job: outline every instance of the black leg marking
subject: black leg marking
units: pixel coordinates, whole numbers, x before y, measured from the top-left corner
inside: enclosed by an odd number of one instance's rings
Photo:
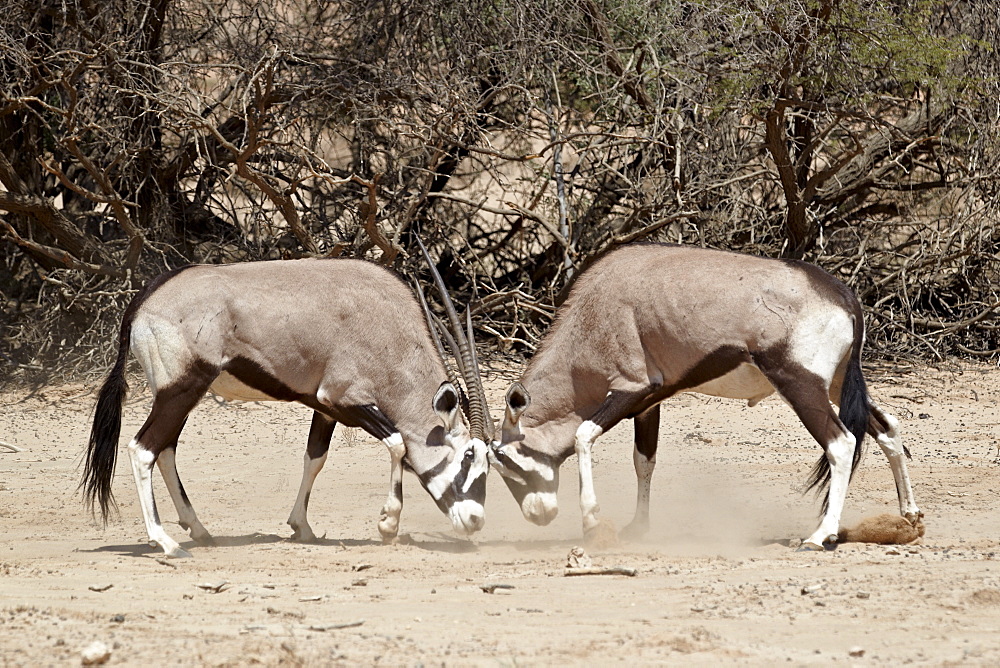
[[[660,405],[658,404],[634,417],[634,437],[635,449],[649,460],[656,456],[658,441],[658,432],[660,424]]]
[[[330,409],[330,416],[348,426],[360,428],[379,440],[383,440],[398,431],[394,424],[373,403],[364,405],[344,406],[335,406]]]
[[[187,494],[183,484],[178,476],[177,482],[180,495],[184,502],[186,504],[190,506],[190,500]]]
[[[337,422],[329,417],[317,411],[314,411],[307,445],[307,454],[311,459],[315,459],[324,456],[328,451],[330,444]]]
[[[611,391],[594,414],[590,417],[590,421],[598,425],[603,432],[607,432],[625,418],[637,414],[639,408],[660,386],[650,386],[642,390],[629,392],[616,390]]]

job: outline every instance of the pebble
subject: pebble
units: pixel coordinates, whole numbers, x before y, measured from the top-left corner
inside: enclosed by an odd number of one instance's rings
[[[111,655],[110,649],[102,641],[94,641],[81,652],[81,660],[83,665],[95,665],[102,664],[108,661]]]
[[[863,657],[865,653],[865,649],[859,646],[856,646],[849,649],[849,655],[852,657],[859,657],[857,658]]]

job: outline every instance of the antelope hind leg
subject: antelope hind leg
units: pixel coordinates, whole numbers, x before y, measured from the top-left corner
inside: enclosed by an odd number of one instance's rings
[[[214,545],[214,539],[201,523],[178,476],[175,459],[176,449],[176,443],[174,446],[166,448],[156,459],[156,463],[178,514],[179,523],[182,528],[189,531],[190,538],[201,545]]]
[[[656,462],[657,441],[660,417],[660,405],[656,404],[645,412],[634,418],[634,439],[633,462],[637,480],[637,494],[635,514],[633,519],[621,532],[622,537],[632,539],[640,538],[647,533],[649,526],[649,512],[651,479]]]
[[[165,531],[160,523],[153,493],[151,478],[152,467],[156,461],[156,456],[138,441],[134,440],[127,446],[148,538],[148,545],[162,549],[167,557],[176,558],[191,557],[190,553],[180,547]]]
[[[316,537],[307,520],[307,513],[312,487],[327,458],[330,443],[337,421],[314,410],[303,466],[303,475],[294,505],[287,521],[293,532],[291,539],[298,542],[314,542]]]
[[[886,413],[878,406],[873,401],[870,405],[871,412],[868,429],[868,433],[873,436],[888,460],[894,478],[899,504],[900,514],[916,526],[923,516],[915,501],[908,473],[906,460],[909,454],[903,446],[898,433],[899,424],[895,417]]]

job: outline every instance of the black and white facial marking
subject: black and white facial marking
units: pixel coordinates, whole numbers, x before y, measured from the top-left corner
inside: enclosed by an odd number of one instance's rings
[[[558,514],[557,494],[559,482],[559,462],[522,444],[493,442],[490,455],[491,463],[501,476],[520,507],[525,518],[535,524],[544,526],[550,523]]]
[[[507,406],[500,441],[492,443],[490,453],[490,463],[502,476],[506,485],[519,504],[525,519],[539,525],[548,525],[558,514],[557,492],[559,481],[558,468],[565,457],[558,459],[531,448],[520,426],[520,418],[530,404],[530,397],[521,383],[514,383],[508,391],[506,398]]]
[[[488,448],[481,439],[471,437],[461,414],[458,393],[450,383],[443,383],[434,398],[434,408],[441,420],[444,428],[444,442],[443,447],[450,453],[431,469],[416,474],[441,510],[449,516],[456,531],[465,534],[471,534],[481,529],[485,521],[486,476],[489,470]]]

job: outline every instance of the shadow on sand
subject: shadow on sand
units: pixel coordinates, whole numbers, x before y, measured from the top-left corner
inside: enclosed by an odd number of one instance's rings
[[[330,538],[324,535],[312,541],[298,542],[276,534],[255,533],[232,536],[214,536],[210,543],[200,543],[190,540],[179,543],[184,550],[197,554],[217,548],[225,548],[280,544],[326,547],[333,548],[351,548],[381,546],[384,542],[374,539]],[[475,542],[441,533],[413,535],[408,533],[397,537],[395,544],[409,546],[432,552],[451,553],[468,553],[477,551],[479,547]],[[86,553],[110,553],[122,556],[146,558],[150,557],[163,556],[159,549],[144,543],[104,545],[93,549],[83,549],[78,551]]]

